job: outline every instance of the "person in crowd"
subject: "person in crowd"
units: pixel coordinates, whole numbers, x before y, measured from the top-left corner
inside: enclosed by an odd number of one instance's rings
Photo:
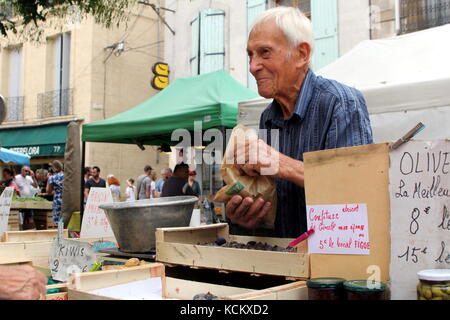
[[[119,180],[113,175],[111,174],[107,176],[107,180],[109,188],[110,188],[112,195],[114,201],[120,201],[120,184]]]
[[[106,181],[100,177],[100,173],[101,171],[99,167],[97,166],[93,166],[91,172],[92,176],[86,181],[84,190],[85,202],[87,201],[90,189],[93,187],[100,188],[106,188]]]
[[[191,187],[187,185],[189,173],[189,166],[183,162],[176,165],[174,169],[173,174],[164,184],[161,195],[161,197],[179,196],[186,195],[195,195],[195,194]]]
[[[84,181],[85,183],[91,178],[92,174],[92,168],[90,167],[85,167],[84,170]]]
[[[47,280],[46,276],[43,273],[28,265],[21,266],[16,266],[12,267],[8,266],[0,266],[0,300],[37,300],[45,298],[47,290],[46,288]]]
[[[278,200],[274,236],[289,238],[296,238],[307,230],[305,197],[303,154],[307,152],[328,149],[368,144],[373,142],[369,116],[365,100],[361,92],[336,81],[316,76],[310,67],[314,39],[311,21],[296,7],[277,7],[265,11],[254,19],[247,43],[250,71],[256,80],[260,96],[273,100],[261,115],[259,128],[266,130],[267,140],[255,139],[239,146],[235,153],[236,159],[252,159],[252,162],[238,163],[241,173],[251,176],[266,174],[275,180]],[[272,204],[259,197],[255,200],[250,197],[243,198],[236,194],[227,202],[226,211],[230,221],[252,231],[260,225],[262,219],[271,209]],[[273,132],[278,133],[278,140],[270,141]],[[250,150],[259,150],[250,156]],[[269,173],[263,168],[269,168]]]
[[[153,169],[149,176],[151,181],[150,188],[150,199],[151,199],[155,198],[159,196],[156,192],[156,185],[157,175],[155,171]]]
[[[47,194],[54,194],[53,204],[52,209],[53,217],[53,221],[57,226],[61,217],[62,196],[63,192],[64,178],[63,166],[61,162],[57,160],[54,160],[50,169],[53,173],[48,180],[46,190]]]
[[[164,183],[168,179],[172,176],[172,169],[168,168],[166,168],[161,170],[161,178],[157,180],[156,185],[156,195],[159,197],[161,194]]]
[[[202,193],[200,185],[196,180],[196,171],[189,171],[188,182],[184,187],[183,191],[186,193],[186,189],[188,186],[193,189],[192,190],[195,196],[200,196]]]
[[[34,172],[27,166],[22,166],[20,174],[15,176],[15,182],[18,187],[20,191],[20,196],[26,198],[30,198],[35,196],[38,190],[38,184],[35,177]],[[22,209],[20,211],[21,217],[20,217],[23,224],[23,230],[36,229],[33,217],[35,212],[31,209]]]
[[[126,192],[126,201],[135,201],[136,199],[136,189],[134,185],[134,179],[130,178],[126,180],[128,187],[127,185]]]
[[[14,171],[8,168],[4,168],[2,173],[3,179],[1,183],[1,186],[4,187],[13,187],[16,192],[19,197],[20,195],[20,190],[19,188],[16,184],[14,180]]]
[[[47,190],[47,184],[48,180],[51,175],[48,170],[42,168],[37,170],[36,171],[36,178],[38,183],[39,191],[37,195],[46,199],[49,201],[53,201],[54,196],[53,192],[52,194],[48,194],[46,190]]]
[[[153,169],[150,165],[146,165],[144,168],[144,173],[137,178],[137,200],[150,199],[151,195],[151,189],[152,181],[150,177],[152,173]]]

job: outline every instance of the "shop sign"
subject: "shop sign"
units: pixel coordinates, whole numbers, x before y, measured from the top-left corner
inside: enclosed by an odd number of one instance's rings
[[[44,156],[59,155],[63,155],[65,151],[65,145],[63,144],[58,144],[54,145],[48,145],[30,146],[10,147],[9,150],[20,153],[25,154],[31,157]]]

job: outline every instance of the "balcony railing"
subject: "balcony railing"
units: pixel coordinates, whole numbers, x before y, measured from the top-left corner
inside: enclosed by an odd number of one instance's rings
[[[14,97],[7,97],[6,96],[5,101],[7,112],[6,118],[5,120],[6,122],[10,122],[23,121],[24,109],[24,97],[22,96],[16,96]]]
[[[401,0],[400,13],[400,34],[404,34],[434,27],[450,23],[450,0]]]
[[[73,89],[62,89],[38,94],[38,118],[40,119],[45,118],[65,116],[73,114]]]

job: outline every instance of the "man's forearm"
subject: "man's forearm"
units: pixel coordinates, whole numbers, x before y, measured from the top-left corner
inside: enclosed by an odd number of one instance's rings
[[[280,161],[280,171],[279,178],[292,182],[299,186],[304,187],[304,162],[289,157],[282,154]]]

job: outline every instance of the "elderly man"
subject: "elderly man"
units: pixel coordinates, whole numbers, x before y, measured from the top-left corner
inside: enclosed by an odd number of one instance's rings
[[[15,176],[15,182],[18,187],[20,191],[20,196],[26,198],[34,197],[39,190],[38,188],[38,184],[33,171],[27,166],[23,166],[21,169],[21,174]],[[36,227],[34,221],[33,214],[34,216],[34,211],[30,209],[22,209],[20,211],[23,222],[23,230],[35,229]]]
[[[262,13],[256,19],[250,33],[247,48],[250,61],[250,71],[257,81],[258,91],[261,96],[274,99],[261,115],[259,128],[267,130],[267,144],[260,139],[241,145],[236,154],[236,159],[250,159],[249,150],[258,150],[256,161],[249,161],[239,164],[242,173],[251,176],[259,175],[265,167],[279,168],[269,175],[275,179],[278,197],[274,236],[285,237],[297,237],[307,229],[305,202],[303,152],[359,145],[372,143],[372,132],[365,100],[360,92],[335,81],[316,76],[310,68],[313,43],[313,35],[310,21],[297,8],[277,7]],[[232,222],[249,229],[257,228],[260,224],[263,216],[271,210],[271,204],[260,198],[254,201],[251,197],[244,198],[236,194],[226,205],[227,214]],[[270,141],[271,130],[278,130],[279,141]],[[271,146],[278,142],[279,150],[274,150]]]
[[[156,192],[158,196],[160,196],[162,191],[163,186],[166,180],[167,181],[172,175],[172,169],[168,168],[166,168],[161,170],[161,177],[156,183]]]
[[[48,170],[44,169],[39,169],[37,170],[36,171],[36,177],[38,184],[39,188],[39,192],[37,195],[46,199],[49,201],[53,201],[54,194],[50,193],[50,194],[46,192],[47,186],[47,182],[50,176]]]

